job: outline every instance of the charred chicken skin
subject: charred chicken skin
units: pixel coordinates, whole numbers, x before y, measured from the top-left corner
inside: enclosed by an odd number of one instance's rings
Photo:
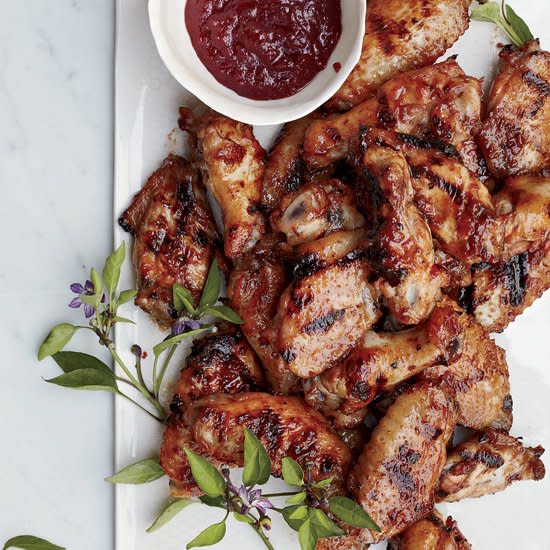
[[[427,517],[408,528],[399,535],[390,540],[387,550],[471,550],[471,546],[457,527],[456,522],[449,516],[446,520],[435,510],[427,516]]]
[[[265,152],[254,136],[251,126],[236,121],[211,111],[198,121],[197,142],[198,161],[205,184],[215,198],[221,209],[225,232],[224,241],[225,256],[233,260],[252,249],[256,243],[266,232],[266,224],[260,205],[265,165]]]
[[[443,271],[434,265],[434,249],[430,229],[413,204],[413,190],[408,166],[402,154],[389,148],[370,144],[361,156],[357,169],[358,176],[356,184],[359,202],[366,214],[368,221],[373,220],[376,233],[372,246],[367,250],[367,258],[382,277],[375,282],[375,287],[381,292],[390,311],[399,321],[406,325],[417,324],[428,317],[440,295],[440,289],[447,280]]]
[[[135,237],[133,258],[137,273],[138,293],[135,302],[163,327],[169,326],[176,315],[173,305],[172,286],[179,283],[190,291],[194,299],[198,301],[204,285],[212,259],[218,254],[220,241],[215,224],[198,171],[180,156],[170,155],[149,179],[119,220],[120,225]]]
[[[296,269],[294,279],[281,296],[276,315],[269,330],[276,350],[290,371],[301,378],[309,378],[321,373],[349,352],[378,318],[378,308],[373,290],[368,281],[370,271],[355,242],[358,234],[351,232],[339,232],[313,243],[309,248],[312,252],[303,256]],[[325,255],[316,255],[313,251],[317,245]]]
[[[183,419],[171,425],[165,433],[163,444],[164,458],[161,462],[166,471],[166,463],[172,466],[167,473],[179,486],[179,494],[183,496],[184,490],[191,494],[196,493],[196,488],[182,485],[181,481],[190,478],[190,468],[183,451],[178,452],[179,461],[168,462],[175,449],[188,447],[215,461],[239,466],[243,466],[243,427],[248,428],[259,438],[270,456],[274,475],[280,476],[282,459],[287,456],[294,459],[305,469],[307,464],[312,481],[319,481],[333,476],[330,492],[334,494],[345,494],[345,480],[351,463],[351,452],[342,440],[335,434],[327,421],[300,398],[277,396],[265,393],[243,393],[234,395],[214,394],[200,398],[187,408]],[[181,441],[176,443],[179,436]]]
[[[433,508],[437,483],[446,459],[446,446],[455,426],[455,418],[453,402],[441,387],[435,384],[424,382],[412,386],[399,395],[374,430],[370,439],[352,470],[348,482],[349,490],[382,530],[378,533],[364,528],[359,536],[362,541],[373,543],[392,537],[428,515]]]
[[[450,143],[464,156],[463,160],[471,171],[484,171],[477,164],[476,154],[472,155],[473,134],[479,129],[481,106],[481,85],[479,80],[465,75],[454,59],[397,76],[379,88],[375,96],[346,113],[333,115],[327,118],[313,122],[307,130],[304,141],[304,159],[311,168],[317,169],[325,167],[348,156],[352,142],[358,138],[361,127],[378,127],[420,137],[434,137]]]
[[[438,495],[438,501],[452,502],[467,498],[475,498],[501,491],[513,482],[520,480],[541,480],[545,474],[545,468],[540,458],[544,451],[542,447],[524,447],[520,440],[500,431],[494,430],[487,430],[475,436],[471,439],[459,445],[449,453],[439,482]]]
[[[375,92],[383,83],[399,73],[431,64],[447,50],[468,28],[469,20],[468,14],[469,0],[427,0],[420,2],[413,0],[369,0],[367,8],[366,31],[360,61],[342,87],[328,104],[329,108],[345,110],[362,102]]]
[[[367,405],[381,393],[393,391],[398,385],[433,365],[445,364],[455,361],[462,348],[462,328],[458,320],[458,314],[449,307],[436,307],[427,322],[413,328],[394,333],[368,332],[352,353],[337,365],[315,378],[306,382],[304,386],[307,401],[332,420],[336,426],[341,428],[357,426],[363,422],[367,413]]]
[[[259,357],[262,364],[266,371],[266,377],[272,392],[286,395],[297,392],[299,388],[298,378],[289,370],[275,347],[275,343],[268,338],[267,330],[276,314],[280,298],[291,279],[287,266],[289,252],[282,247],[278,238],[272,235],[259,242],[253,250],[241,258],[229,276],[227,291],[230,304],[245,322],[240,327]]]
[[[289,244],[294,246],[315,240],[339,230],[352,230],[363,226],[366,222],[357,207],[353,190],[338,179],[330,179],[323,182],[316,182],[305,185],[297,191],[284,195],[277,209],[271,214],[270,219],[273,230],[284,234]]]
[[[454,397],[457,408],[457,423],[469,428],[479,430],[489,427],[507,431],[512,426],[512,410],[513,404],[510,391],[509,373],[504,350],[497,345],[484,328],[479,325],[473,318],[463,313],[458,316],[462,333],[460,353],[458,359],[447,366],[436,366],[425,369],[418,377],[441,383],[450,389]]]
[[[172,414],[182,414],[194,401],[203,396],[215,393],[238,393],[258,391],[265,388],[264,375],[255,354],[240,329],[233,326],[222,327],[216,334],[207,336],[195,341],[176,384],[174,396],[171,406]]]
[[[511,46],[504,47],[500,54],[500,70],[493,84],[488,103],[488,115],[477,137],[477,141],[485,157],[488,167],[493,174],[500,178],[512,175],[535,173],[550,166],[550,53],[541,50],[538,41],[529,41],[522,48],[516,49]]]

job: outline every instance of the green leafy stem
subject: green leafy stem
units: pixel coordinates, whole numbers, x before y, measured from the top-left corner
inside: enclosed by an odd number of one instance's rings
[[[88,290],[82,292],[76,300],[83,303],[92,314],[87,325],[75,325],[67,322],[56,325],[49,333],[39,348],[38,355],[39,361],[51,356],[63,372],[59,376],[46,380],[46,382],[68,388],[96,391],[107,391],[118,395],[131,402],[157,421],[164,422],[168,415],[160,401],[160,392],[171,360],[180,343],[192,337],[217,330],[211,318],[238,324],[242,323],[240,317],[228,307],[218,303],[221,283],[221,273],[216,260],[212,261],[199,304],[196,308],[190,291],[178,284],[172,285],[174,308],[178,316],[169,335],[153,347],[154,361],[151,384],[146,383],[142,368],[142,348],[137,345],[131,346],[135,364],[129,366],[120,356],[114,344],[112,332],[117,323],[134,323],[129,319],[118,315],[119,307],[133,300],[137,293],[135,289],[118,290],[121,270],[126,254],[125,243],[123,243],[106,259],[101,277],[96,269],[91,269]],[[97,336],[99,344],[107,349],[124,376],[120,376],[104,362],[94,356],[74,351],[62,351],[78,330],[89,330]],[[148,405],[141,404],[120,389],[122,385],[130,386],[142,395]]]
[[[345,531],[336,521],[355,527],[379,531],[378,527],[365,510],[354,501],[344,496],[331,496],[329,492],[333,479],[329,477],[318,482],[311,479],[309,467],[304,470],[293,458],[283,457],[281,468],[283,480],[295,490],[278,493],[263,493],[259,487],[268,482],[272,472],[271,460],[265,448],[255,434],[244,427],[244,468],[242,472],[242,483],[238,488],[233,484],[226,465],[219,469],[191,449],[184,449],[195,481],[204,495],[198,498],[174,498],[167,503],[147,531],[152,532],[158,530],[191,504],[197,503],[222,509],[225,513],[220,521],[206,528],[187,544],[187,549],[217,544],[223,539],[227,531],[227,520],[231,514],[237,521],[247,523],[260,538],[267,549],[274,550],[267,533],[272,526],[268,511],[280,513],[289,527],[298,533],[298,540],[302,550],[314,550],[319,539],[345,535]],[[112,483],[137,484],[148,483],[163,477],[164,473],[157,459],[146,459],[126,467],[106,480]],[[270,500],[288,497],[284,507],[275,506]]]

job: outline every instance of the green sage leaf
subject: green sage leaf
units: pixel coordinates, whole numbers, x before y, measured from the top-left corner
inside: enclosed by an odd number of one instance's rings
[[[103,280],[109,295],[111,297],[117,289],[120,277],[121,268],[126,255],[126,246],[124,240],[120,245],[107,259],[104,266],[102,274]],[[98,292],[97,286],[95,291]]]
[[[101,278],[95,268],[91,268],[90,275],[90,279],[94,286],[94,294],[90,296],[85,295],[81,295],[80,298],[84,303],[95,306],[99,305],[103,292],[103,283]]]
[[[224,495],[226,486],[226,483],[220,472],[215,467],[202,457],[189,449],[185,449],[185,452],[190,465],[193,477],[197,484],[204,493],[211,497],[216,497]]]
[[[50,332],[41,345],[38,352],[38,359],[41,360],[60,351],[70,340],[78,328],[68,323],[61,323],[54,327]]]
[[[296,461],[289,457],[285,457],[282,461],[282,473],[284,481],[289,485],[301,487],[304,483],[304,473],[302,468]]]
[[[160,343],[153,347],[153,351],[155,356],[159,355],[168,348],[173,345],[175,345],[188,338],[209,331],[211,328],[210,324],[198,329],[187,332],[181,334],[173,337],[169,337],[164,340]]]
[[[91,355],[79,352],[69,351],[63,351],[54,353],[52,357],[65,374],[67,373],[83,369],[94,369],[108,374],[112,374],[112,371],[109,366],[97,358]]]
[[[249,486],[266,484],[271,474],[271,461],[264,447],[258,438],[250,430],[244,427],[244,462],[243,481],[245,485]]]
[[[117,302],[119,306],[129,302],[134,299],[137,294],[137,290],[133,289],[129,289],[121,291],[118,297]]]
[[[309,510],[309,518],[318,538],[325,538],[335,536],[340,536],[345,534],[345,531],[339,527],[321,510],[317,508],[314,508]]]
[[[180,313],[185,310],[192,316],[195,314],[195,310],[193,297],[190,291],[182,286],[178,284],[173,284],[173,299],[174,307],[178,313]]]
[[[334,477],[332,476],[330,477],[322,480],[311,485],[315,488],[325,489],[326,488],[333,482]]]
[[[380,531],[380,529],[363,508],[356,502],[346,497],[338,496],[329,498],[329,508],[330,512],[339,519],[352,526],[360,528],[367,528],[376,531]]]
[[[217,302],[220,290],[221,274],[218,265],[217,259],[214,259],[211,264],[207,278],[200,301],[199,307],[201,310],[208,306],[212,306]]]
[[[181,498],[169,502],[159,514],[155,520],[151,525],[146,531],[150,533],[155,531],[161,528],[171,520],[181,511],[188,506],[193,503],[193,500],[188,498]]]
[[[117,323],[136,324],[133,320],[120,316],[115,316],[113,319],[113,321]]]
[[[526,23],[513,9],[510,5],[506,4],[504,6],[505,14],[506,18],[512,27],[523,44],[529,41],[535,39],[531,31]]]
[[[295,505],[300,504],[304,502],[307,496],[305,491],[302,491],[288,498],[286,502],[289,505]]]
[[[225,518],[222,522],[212,525],[204,530],[196,537],[192,541],[187,544],[186,549],[197,547],[211,546],[216,544],[221,541],[224,537],[226,533],[226,525]]]
[[[66,550],[66,548],[54,544],[44,539],[29,535],[22,535],[10,539],[4,544],[3,550],[6,550],[10,548],[17,548],[23,550]]]
[[[124,468],[112,476],[105,479],[105,481],[115,484],[145,484],[157,480],[166,474],[160,465],[158,460],[150,458],[151,459],[145,459]]]
[[[301,549],[302,550],[315,550],[316,545],[318,538],[316,535],[314,527],[309,519],[305,520],[299,528],[298,537]]]
[[[289,506],[282,509],[281,513],[283,517],[286,522],[293,530],[298,531],[303,523],[308,519],[308,507],[305,505],[296,505],[292,506]]]
[[[106,391],[116,393],[117,387],[115,376],[112,371],[106,372],[93,368],[84,368],[65,373],[53,378],[45,380],[46,382],[68,388],[92,391]]]
[[[226,509],[225,501],[224,497],[220,496],[215,497],[211,497],[207,495],[203,495],[199,497],[199,500],[205,504],[212,507],[216,507],[224,509]]]
[[[243,324],[244,322],[242,318],[232,309],[225,305],[217,305],[204,308],[203,313],[205,315],[209,315],[222,320],[227,321],[234,324]]]

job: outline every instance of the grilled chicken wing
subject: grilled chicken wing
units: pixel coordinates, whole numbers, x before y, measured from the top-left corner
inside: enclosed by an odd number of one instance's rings
[[[307,168],[302,158],[304,136],[307,129],[312,122],[321,117],[316,112],[305,117],[285,124],[275,144],[267,157],[262,189],[262,206],[269,211],[277,207],[281,198],[287,193],[293,192],[300,188],[308,179]]]
[[[204,337],[194,341],[191,352],[187,359],[176,384],[174,397],[170,408],[173,414],[182,414],[192,402],[203,396],[218,393],[240,393],[264,390],[265,384],[263,372],[253,351],[240,329],[233,326],[222,327],[218,333]]]
[[[188,289],[195,300],[199,299],[212,259],[219,251],[219,238],[198,172],[185,159],[171,154],[149,179],[119,220],[120,225],[135,237],[133,259],[136,267],[139,291],[135,303],[149,314],[163,327],[170,325],[176,313],[173,307],[172,286],[177,283]]]
[[[301,378],[308,378],[321,373],[351,350],[378,318],[377,306],[372,289],[368,282],[369,270],[364,260],[354,246],[346,250],[345,246],[330,264],[310,253],[295,271],[295,278],[283,294],[278,305],[278,311],[270,329],[278,352],[290,371]],[[326,253],[331,241],[338,240],[354,244],[354,233],[339,232],[328,236],[320,248]]]
[[[332,430],[329,424],[319,413],[307,406],[302,399],[295,397],[279,397],[264,393],[244,393],[235,395],[219,394],[206,396],[196,401],[187,409],[183,424],[189,428],[177,431],[177,426],[168,428],[163,441],[164,456],[163,467],[170,461],[170,452],[174,452],[176,438],[179,433],[182,439],[180,447],[188,446],[188,437],[191,433],[194,448],[201,454],[215,461],[239,466],[243,466],[243,427],[250,429],[260,440],[270,456],[274,475],[280,476],[282,459],[287,456],[296,460],[304,469],[308,466],[311,479],[316,482],[333,476],[330,490],[334,493],[345,493],[345,481],[351,460],[351,452],[345,444]],[[166,473],[177,481],[188,478],[190,469],[184,454],[178,453],[178,460],[172,461],[173,468]]]
[[[440,295],[440,289],[447,280],[443,271],[434,265],[434,250],[430,229],[413,204],[413,190],[408,166],[402,154],[391,149],[372,145],[366,149],[357,169],[357,192],[360,204],[366,212],[371,212],[366,219],[375,219],[376,236],[367,254],[369,260],[382,277],[376,281],[375,286],[385,298],[386,305],[397,320],[407,325],[419,323],[428,317]]]
[[[509,373],[504,351],[491,339],[486,331],[469,315],[461,314],[459,318],[462,328],[462,346],[459,358],[447,366],[434,366],[426,369],[418,376],[435,381],[443,381],[446,386],[452,389],[458,409],[458,423],[469,428],[478,430],[490,427],[502,430],[509,430],[512,424],[512,400],[510,393]]]
[[[424,517],[433,509],[436,485],[446,459],[446,444],[452,434],[455,423],[455,415],[452,401],[439,385],[423,382],[410,387],[401,394],[375,428],[356,465],[352,470],[347,484],[351,492],[380,528],[380,533],[364,529],[359,538],[366,542],[377,542],[395,535]]]
[[[502,189],[492,197],[498,214],[504,218],[504,237],[502,258],[505,260],[534,248],[539,244],[545,241],[550,232],[550,177],[536,176],[519,176],[506,179]]]
[[[363,130],[361,140],[366,148],[371,144],[381,144],[387,147],[391,147],[403,153],[411,170],[415,204],[428,223],[439,248],[456,258],[469,264],[481,261],[491,261],[501,257],[504,227],[497,215],[490,195],[485,185],[460,162],[451,148],[442,143],[419,139],[414,136],[373,128]]]
[[[449,516],[446,520],[435,510],[425,518],[408,528],[402,533],[389,541],[388,550],[471,550],[471,546],[457,527],[456,522]]]
[[[357,208],[353,190],[339,180],[331,179],[325,182],[312,183],[301,187],[298,191],[287,194],[282,198],[278,207],[270,216],[271,225],[274,231],[284,233],[288,243],[293,246],[318,239],[333,232],[341,230],[352,230],[365,225],[365,220]]]
[[[464,289],[461,296],[461,303],[466,309],[474,314],[477,321],[490,332],[500,332],[528,307],[550,287],[550,236],[546,241],[521,254],[514,256],[506,262],[491,265],[483,264],[474,267],[473,282],[471,286]]]
[[[488,105],[488,115],[477,138],[478,143],[484,155],[490,171],[499,178],[511,175],[533,173],[550,166],[550,53],[541,50],[538,41],[530,41],[518,50],[510,46],[504,47],[500,54],[500,71],[493,84]]]
[[[240,260],[229,276],[227,294],[232,307],[244,321],[241,329],[258,355],[266,371],[266,375],[272,391],[287,395],[298,391],[298,379],[288,369],[281,357],[275,349],[275,345],[265,335],[266,330],[275,316],[280,297],[291,280],[286,265],[286,253],[275,236],[269,236],[258,243],[254,249]]]
[[[225,230],[224,247],[226,256],[233,260],[251,249],[266,231],[266,223],[260,208],[261,195],[265,166],[265,153],[253,134],[252,127],[210,111],[199,121],[197,135],[198,164],[202,171],[204,182],[220,206]]]
[[[459,445],[449,453],[448,457],[440,479],[438,493],[438,501],[452,502],[467,498],[474,498],[502,491],[515,480],[541,480],[545,474],[545,466],[539,458],[545,450],[541,447],[524,447],[520,440],[496,430],[488,430],[475,436],[466,442]]]
[[[481,85],[478,79],[466,76],[455,60],[451,59],[441,63],[399,75],[385,84],[378,90],[377,95],[344,114],[338,114],[313,122],[306,131],[304,142],[304,159],[311,168],[322,168],[346,157],[350,150],[350,143],[358,137],[361,128],[375,126],[421,137],[432,136],[454,145],[471,171],[483,173],[483,167],[477,166],[477,159],[472,160],[473,133],[478,130],[480,123],[481,99]]]
[[[449,307],[436,307],[427,322],[410,329],[393,333],[382,333],[368,332],[352,353],[338,364],[317,377],[307,381],[304,385],[306,398],[311,405],[333,420],[336,427],[352,427],[363,423],[367,413],[366,407],[379,393],[391,391],[404,381],[409,379],[428,367],[455,361],[458,350],[462,348],[461,337],[462,328],[458,319],[459,314]]]
[[[469,20],[468,14],[469,0],[425,0],[421,2],[413,0],[369,0],[367,8],[366,31],[360,61],[339,91],[329,103],[330,108],[345,110],[364,101],[383,83],[399,73],[431,64],[447,50],[468,28]]]

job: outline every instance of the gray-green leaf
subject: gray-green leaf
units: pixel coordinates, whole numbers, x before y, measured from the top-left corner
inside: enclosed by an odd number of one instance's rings
[[[330,477],[322,480],[318,482],[313,484],[313,487],[316,488],[324,489],[328,487],[333,481],[333,476]]]
[[[304,483],[304,473],[300,465],[296,461],[289,457],[285,457],[282,461],[282,473],[284,481],[288,484],[292,486],[296,486],[301,487]]]
[[[10,548],[17,548],[23,550],[66,550],[65,547],[61,547],[41,538],[29,535],[22,535],[10,539],[4,544],[3,550],[6,550]]]
[[[346,532],[339,527],[321,510],[317,508],[309,510],[309,518],[318,538],[326,538],[328,537],[344,535]]]
[[[181,511],[188,506],[193,503],[193,500],[188,498],[180,498],[172,501],[168,503],[160,513],[152,524],[146,531],[150,533],[155,531],[161,528],[177,515]]]
[[[90,279],[94,286],[94,294],[89,296],[84,294],[79,297],[83,302],[96,307],[99,305],[103,292],[103,283],[101,278],[95,268],[91,268],[90,275]]]
[[[209,331],[212,327],[207,325],[199,329],[189,331],[176,336],[170,337],[164,340],[155,346],[154,345],[153,351],[155,356],[159,355],[168,348],[173,345],[177,344],[186,339],[193,336]]]
[[[120,245],[107,259],[104,266],[102,276],[108,292],[111,297],[117,289],[120,277],[121,268],[126,255],[125,240]],[[97,287],[94,291],[98,292]]]
[[[114,373],[112,371],[106,372],[92,368],[85,368],[76,370],[62,374],[54,378],[44,380],[49,383],[68,388],[92,391],[106,391],[115,393],[117,390],[117,386]]]
[[[224,519],[222,522],[212,525],[204,530],[196,537],[192,541],[187,544],[186,549],[197,547],[211,546],[216,544],[221,541],[224,537],[226,533],[226,525]]]
[[[233,515],[234,517],[237,521],[249,524],[253,524],[254,520],[251,518],[247,516],[234,511],[233,510]]]
[[[67,373],[83,369],[94,369],[108,374],[112,374],[111,369],[104,363],[96,357],[84,353],[71,351],[62,351],[54,354],[52,357],[65,374]]]
[[[68,323],[61,323],[54,327],[47,336],[41,345],[38,352],[38,359],[41,360],[60,351],[70,340],[78,328]]]
[[[218,265],[217,259],[214,259],[211,264],[207,278],[200,301],[199,307],[203,309],[208,306],[214,305],[217,301],[219,296],[221,276]]]
[[[174,307],[178,313],[180,313],[185,310],[192,316],[195,314],[195,310],[193,297],[190,291],[182,286],[178,284],[173,284],[173,299]]]
[[[298,534],[299,541],[301,550],[315,550],[316,545],[317,541],[317,536],[314,527],[309,519],[303,522],[303,523],[299,529]]]
[[[356,502],[346,497],[338,496],[329,498],[329,509],[332,514],[349,525],[360,528],[367,528],[376,531],[380,531],[380,529],[363,508]]]
[[[126,467],[105,480],[111,483],[118,484],[143,484],[151,482],[163,477],[165,474],[157,459],[145,459]]]
[[[203,313],[205,315],[209,315],[222,320],[227,321],[234,324],[243,324],[244,322],[242,318],[232,309],[225,305],[217,305],[204,308]]]
[[[244,462],[243,481],[245,485],[249,486],[265,484],[269,479],[271,472],[271,461],[264,447],[257,437],[249,430],[245,426],[244,431]]]
[[[281,513],[283,517],[286,522],[293,530],[298,531],[303,523],[308,519],[308,507],[305,505],[296,505],[292,506],[289,506],[282,509]]]
[[[185,449],[185,452],[190,465],[193,477],[197,484],[204,493],[211,497],[223,496],[226,486],[226,482],[218,470],[206,460],[196,453],[189,449]]]
[[[137,294],[137,290],[133,289],[129,289],[121,291],[118,297],[117,302],[119,306],[129,302],[133,299],[134,299]]]

